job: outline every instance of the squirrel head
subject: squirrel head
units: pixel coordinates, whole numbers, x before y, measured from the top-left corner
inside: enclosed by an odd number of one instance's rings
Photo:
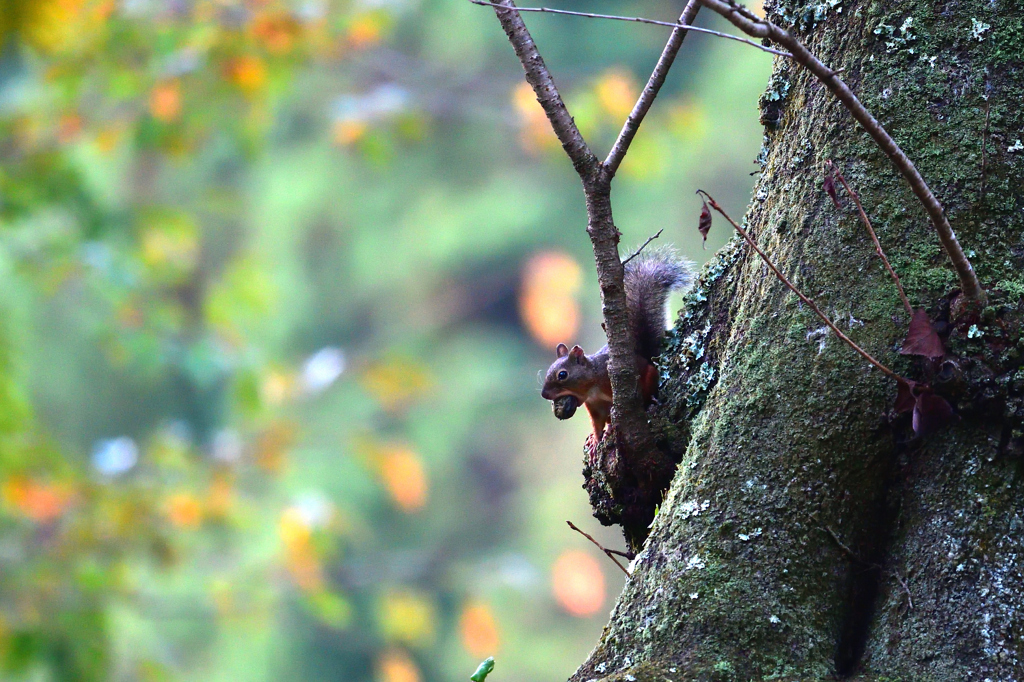
[[[586,399],[586,395],[594,380],[595,374],[594,369],[590,360],[579,345],[574,345],[570,350],[565,344],[561,343],[556,347],[556,360],[547,370],[541,395],[544,399],[553,400],[566,395],[572,395],[576,397],[582,402]]]

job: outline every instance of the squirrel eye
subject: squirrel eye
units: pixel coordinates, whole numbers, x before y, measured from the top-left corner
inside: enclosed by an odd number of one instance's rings
[[[557,377],[559,381],[565,380],[567,377],[567,371],[563,370],[562,370],[558,373]]]

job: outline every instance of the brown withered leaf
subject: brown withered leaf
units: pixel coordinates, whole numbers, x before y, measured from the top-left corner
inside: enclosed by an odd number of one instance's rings
[[[939,430],[950,424],[954,418],[954,412],[948,401],[926,389],[918,394],[914,408],[912,421],[914,432],[918,435],[925,435]]]
[[[825,175],[823,185],[824,190],[832,200],[837,210],[842,208],[841,207],[838,201],[833,174],[830,169]]]
[[[925,309],[920,309],[915,312],[910,324],[908,333],[902,345],[901,354],[906,355],[917,355],[932,358],[939,358],[945,355],[944,345],[932,325]]]
[[[698,229],[702,236],[704,241],[704,248],[706,248],[706,240],[712,224],[712,216],[706,202],[703,202],[703,207],[699,218]]]
[[[913,410],[916,404],[916,399],[914,392],[916,386],[916,382],[909,380],[897,380],[898,392],[894,408],[897,413],[901,414]]]

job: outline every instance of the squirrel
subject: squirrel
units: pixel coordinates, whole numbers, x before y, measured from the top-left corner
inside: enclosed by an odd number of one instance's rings
[[[666,327],[666,305],[669,293],[674,290],[688,288],[693,280],[693,265],[677,256],[672,249],[662,248],[636,257],[625,265],[624,279],[630,334],[634,343],[640,388],[645,405],[650,405],[658,391],[658,373],[652,359],[659,354]],[[547,370],[541,396],[552,402],[555,415],[560,419],[569,419],[580,404],[585,405],[592,421],[595,440],[600,442],[610,418],[612,394],[608,369],[609,353],[607,344],[593,355],[586,355],[578,344],[569,349],[563,342],[556,346],[556,360]]]

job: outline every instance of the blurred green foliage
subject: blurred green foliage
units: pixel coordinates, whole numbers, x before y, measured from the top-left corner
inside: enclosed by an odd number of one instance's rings
[[[586,420],[557,424],[537,394],[536,371],[547,363],[551,338],[600,345],[599,312],[579,185],[539,111],[491,11],[456,0],[0,0],[0,669],[9,680],[329,680],[423,682],[461,679],[484,656],[500,653],[500,679],[530,681],[568,675],[594,642],[622,577],[563,523],[590,519],[576,460]],[[760,138],[755,103],[771,65],[763,54],[693,35],[616,180],[617,222],[631,245],[659,229],[695,260],[701,257],[693,189],[701,185],[738,212],[747,199]],[[662,45],[664,29],[530,16],[531,26],[581,128],[598,151],[608,148]],[[668,2],[587,3],[587,9],[673,18],[681,7]],[[615,531],[590,528],[608,545],[618,545]]]

